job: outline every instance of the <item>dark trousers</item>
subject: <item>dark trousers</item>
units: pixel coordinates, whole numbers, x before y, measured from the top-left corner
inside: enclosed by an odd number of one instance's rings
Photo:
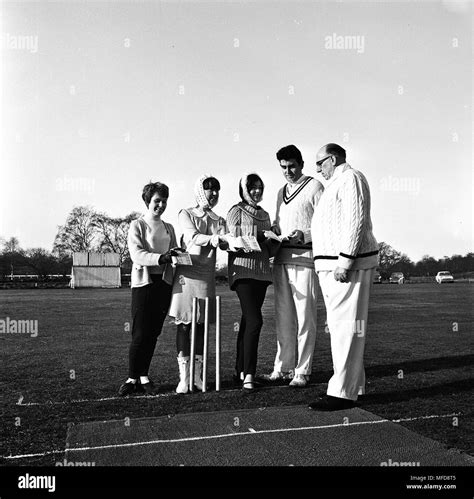
[[[248,374],[255,376],[257,363],[257,358],[259,338],[263,324],[263,320],[261,311],[269,282],[262,281],[251,279],[240,279],[235,282],[233,287],[237,293],[240,302],[242,313],[237,340],[237,348],[236,363],[235,367],[237,376],[243,371],[244,376]]]
[[[157,339],[161,332],[171,301],[171,293],[172,287],[163,281],[161,275],[151,273],[152,283],[142,287],[132,288],[132,339],[129,350],[129,377],[136,379],[141,376],[147,376],[156,345]]]

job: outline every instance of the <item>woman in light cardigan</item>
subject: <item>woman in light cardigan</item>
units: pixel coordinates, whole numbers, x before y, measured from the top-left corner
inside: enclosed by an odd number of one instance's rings
[[[236,363],[235,367],[236,373],[234,379],[239,379],[243,381],[243,391],[250,392],[255,389],[255,379],[259,338],[263,322],[261,309],[265,298],[267,288],[272,282],[272,274],[270,264],[270,260],[273,250],[277,249],[278,243],[266,238],[265,232],[271,229],[270,215],[258,205],[262,198],[264,187],[262,180],[257,174],[247,174],[242,177],[239,184],[239,193],[242,200],[230,209],[227,215],[227,226],[230,233],[234,237],[250,235],[255,235],[262,251],[246,252],[242,249],[235,251],[229,250],[228,264],[229,282],[230,288],[236,291],[240,302],[242,312],[237,341]]]
[[[212,208],[217,204],[219,197],[220,184],[218,180],[210,175],[202,175],[196,182],[194,191],[196,206],[179,211],[178,220],[182,233],[182,243],[186,250],[190,254],[192,265],[177,265],[175,275],[172,292],[172,297],[169,315],[174,318],[177,325],[176,343],[177,349],[177,357],[180,380],[175,392],[184,394],[188,392],[189,384],[190,362],[194,362],[195,387],[202,390],[202,372],[204,337],[204,310],[205,298],[209,296],[209,324],[215,323],[215,276],[216,248],[227,249],[225,220],[213,212]],[[195,358],[190,360],[190,334],[192,318],[192,303],[194,297],[198,298],[197,309],[197,321],[195,351]]]
[[[143,189],[142,197],[147,208],[146,214],[130,224],[128,235],[128,247],[133,265],[131,275],[132,301],[132,339],[129,350],[129,378],[120,386],[119,395],[124,396],[141,391],[152,395],[155,390],[154,384],[148,377],[148,373],[158,337],[161,333],[164,321],[169,308],[171,297],[171,286],[173,277],[172,256],[177,254],[175,230],[172,225],[163,221],[161,217],[166,208],[169,192],[168,186],[158,182],[147,184]]]

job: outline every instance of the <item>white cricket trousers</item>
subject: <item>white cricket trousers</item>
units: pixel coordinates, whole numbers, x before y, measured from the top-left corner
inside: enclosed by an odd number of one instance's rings
[[[314,269],[298,265],[284,264],[279,264],[273,266],[275,315],[276,321],[277,351],[274,363],[274,371],[287,372],[294,369],[294,374],[311,375],[312,363],[316,339],[316,318],[317,314],[316,305],[318,279]]]
[[[363,361],[367,324],[369,297],[375,269],[349,271],[350,282],[342,283],[335,280],[333,271],[319,271],[318,276],[327,311],[327,324],[329,329],[334,373],[328,384],[327,394],[331,396],[353,400],[365,393],[365,374]]]

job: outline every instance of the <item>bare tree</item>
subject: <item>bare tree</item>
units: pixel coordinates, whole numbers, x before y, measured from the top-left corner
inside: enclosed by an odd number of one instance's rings
[[[20,253],[22,252],[19,241],[16,237],[11,237],[11,238],[7,240],[3,240],[3,247],[4,245],[3,252],[5,253],[12,254],[16,253]]]
[[[113,218],[103,213],[96,213],[94,219],[94,223],[97,233],[97,243],[99,250],[117,252],[120,256],[120,263],[121,265],[130,259],[127,240],[130,223],[141,216],[139,212],[133,212],[124,217]]]
[[[65,225],[58,227],[58,232],[55,238],[53,246],[53,253],[60,255],[70,254],[74,252],[88,251],[92,251],[96,250],[97,231],[95,223],[96,214],[94,209],[89,206],[77,206],[72,209],[67,218]]]
[[[14,237],[9,238],[11,239],[6,240],[2,238],[3,246],[0,261],[0,272],[3,276],[9,274],[13,275],[18,267],[21,267],[25,262],[25,252],[21,247],[18,238]]]

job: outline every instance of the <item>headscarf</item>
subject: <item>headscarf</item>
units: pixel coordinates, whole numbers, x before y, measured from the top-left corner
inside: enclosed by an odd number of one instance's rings
[[[258,205],[253,200],[250,195],[247,186],[248,177],[251,175],[255,175],[261,180],[262,184],[262,189],[264,186],[263,181],[260,176],[256,173],[254,172],[250,172],[248,173],[247,173],[241,178],[240,183],[241,190],[243,199],[251,206],[255,208]]]
[[[204,189],[203,184],[205,180],[213,176],[209,174],[202,174],[198,179],[195,184],[194,192],[196,201],[198,205],[201,209],[208,209],[210,208]]]
[[[197,216],[201,217],[207,215],[214,220],[218,220],[221,218],[216,213],[212,211],[205,193],[204,187],[203,185],[205,181],[210,178],[216,178],[210,174],[202,174],[197,180],[194,188],[195,200],[198,206],[197,208],[192,209]]]

